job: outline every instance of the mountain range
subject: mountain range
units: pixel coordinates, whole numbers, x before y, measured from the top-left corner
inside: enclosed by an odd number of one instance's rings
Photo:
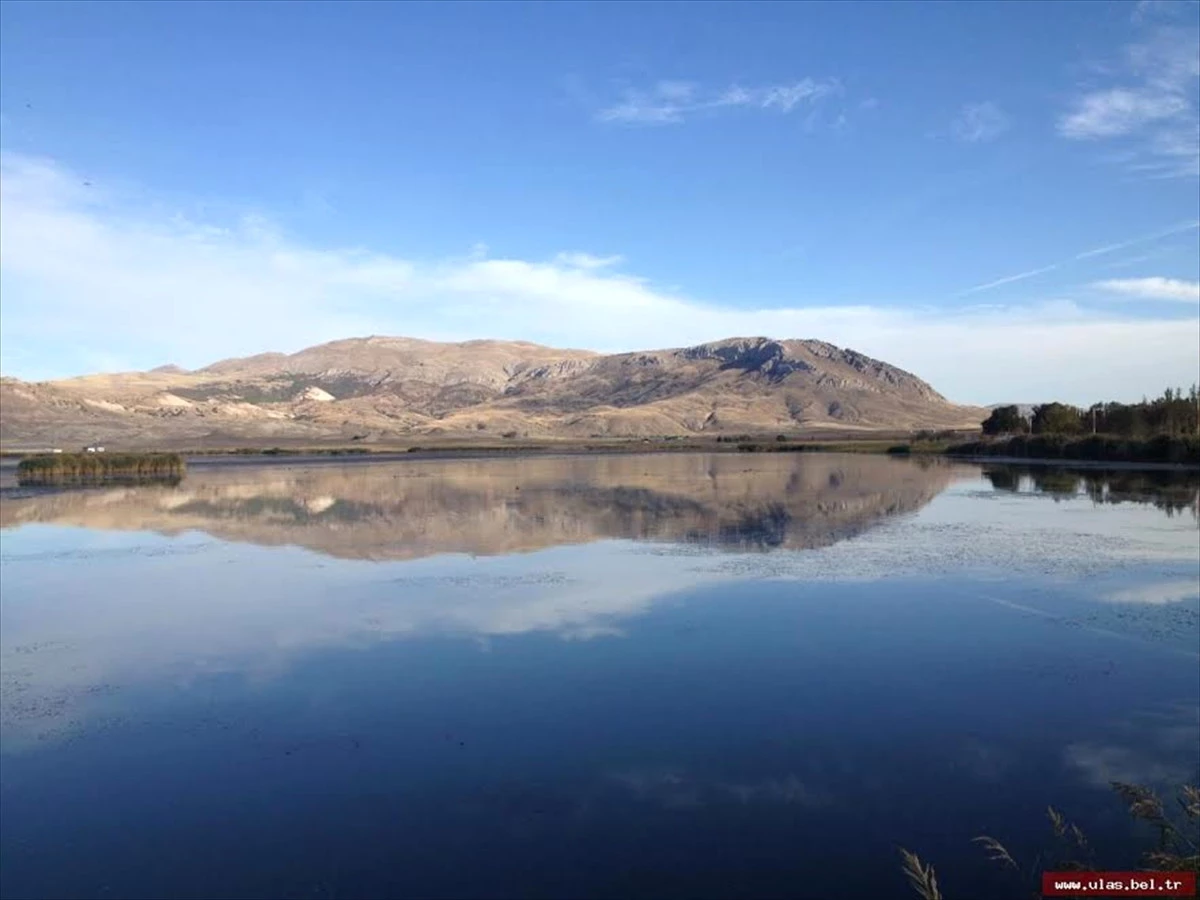
[[[192,371],[168,365],[145,372],[92,375],[46,382],[0,379],[0,441],[7,450],[100,443],[116,448],[159,447],[185,448],[350,443],[385,444],[415,437],[568,439],[769,433],[976,428],[987,410],[952,403],[915,375],[855,351],[819,341],[735,338],[683,348],[606,355],[589,351],[556,349],[523,342],[479,341],[440,343],[406,338],[375,336],[334,341],[291,354],[271,353],[226,360]]]

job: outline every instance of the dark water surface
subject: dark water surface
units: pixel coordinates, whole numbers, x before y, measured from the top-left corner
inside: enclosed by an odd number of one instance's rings
[[[1195,483],[1133,473],[1072,475],[858,456],[658,455],[220,467],[193,471],[181,485],[4,496],[0,510],[0,893],[5,897],[908,897],[896,850],[904,845],[935,864],[948,897],[1016,896],[970,839],[987,832],[1029,860],[1049,844],[1048,803],[1081,824],[1109,868],[1132,866],[1142,848],[1109,780],[1168,786],[1196,779],[1200,749],[1200,554]]]

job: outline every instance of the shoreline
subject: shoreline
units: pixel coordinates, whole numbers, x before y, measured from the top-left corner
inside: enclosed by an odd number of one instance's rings
[[[1076,470],[1151,471],[1200,474],[1200,464],[1145,461],[1038,458],[948,453],[939,448],[915,448],[905,453],[888,452],[898,444],[895,439],[873,437],[860,440],[814,441],[720,441],[688,442],[642,441],[614,442],[609,445],[560,443],[524,444],[515,446],[419,445],[404,449],[326,448],[269,449],[252,452],[241,449],[222,451],[177,451],[189,467],[206,468],[239,466],[328,465],[452,459],[545,458],[575,456],[734,454],[867,454],[899,459],[934,459],[981,466],[988,464]],[[0,470],[15,470],[21,457],[13,452],[0,457]]]
[[[730,444],[717,447],[698,447],[656,448],[633,445],[625,447],[560,447],[497,449],[491,448],[427,448],[408,452],[398,451],[340,455],[316,453],[300,453],[280,455],[217,454],[184,456],[189,468],[206,468],[243,466],[330,465],[351,465],[411,461],[507,459],[550,459],[570,457],[635,456],[739,454],[738,446]],[[887,456],[883,450],[847,450],[839,448],[805,448],[790,451],[800,455],[841,454]]]
[[[472,460],[514,458],[558,458],[572,456],[609,456],[677,454],[684,455],[741,453],[736,444],[728,444],[712,448],[691,447],[665,448],[628,447],[520,448],[498,450],[491,448],[430,448],[409,452],[394,451],[337,455],[326,453],[304,453],[273,455],[222,454],[184,456],[188,465],[200,468],[243,465],[328,465],[378,462],[423,461],[434,459]],[[948,462],[982,466],[992,464],[1014,467],[1024,466],[1073,470],[1158,471],[1200,474],[1200,465],[1189,463],[1079,460],[1040,458],[961,456],[938,452],[917,452],[909,454],[890,454],[884,449],[862,448],[856,450],[811,446],[770,451],[776,453],[827,455],[874,455],[900,460],[938,459]]]

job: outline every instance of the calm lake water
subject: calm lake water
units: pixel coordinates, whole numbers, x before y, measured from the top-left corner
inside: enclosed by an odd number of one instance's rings
[[[7,488],[0,505],[0,892],[5,897],[656,897],[907,897],[896,847],[908,847],[935,864],[948,897],[1014,897],[1014,884],[969,841],[983,832],[1001,839],[1022,862],[1049,846],[1048,803],[1081,824],[1109,869],[1131,866],[1142,848],[1109,780],[1168,786],[1196,779],[1200,751],[1200,547],[1196,483],[1137,473],[1072,475],[863,456],[734,454],[625,456],[194,467],[180,486],[26,493]]]

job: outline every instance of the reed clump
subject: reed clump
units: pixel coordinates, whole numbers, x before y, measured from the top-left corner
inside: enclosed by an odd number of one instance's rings
[[[177,453],[65,453],[61,454],[42,454],[24,458],[18,463],[17,478],[19,485],[45,485],[69,483],[156,482],[177,482],[184,476],[186,468],[184,459]]]

